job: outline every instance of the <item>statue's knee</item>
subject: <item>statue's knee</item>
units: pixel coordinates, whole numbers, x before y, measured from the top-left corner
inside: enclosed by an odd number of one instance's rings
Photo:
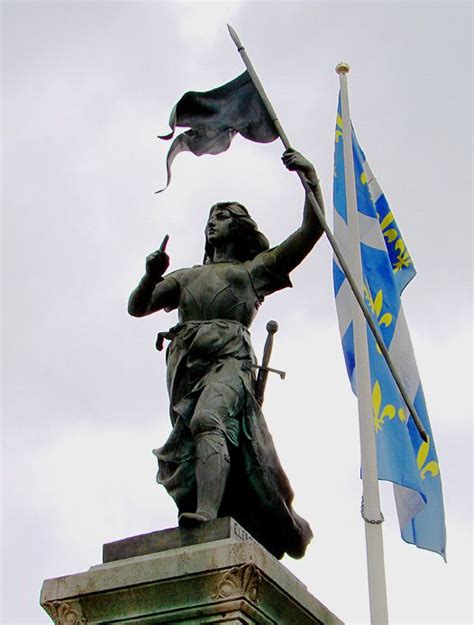
[[[222,428],[221,420],[214,414],[211,411],[203,410],[195,414],[191,420],[190,425],[191,432],[193,436],[205,433],[215,432],[221,430]]]

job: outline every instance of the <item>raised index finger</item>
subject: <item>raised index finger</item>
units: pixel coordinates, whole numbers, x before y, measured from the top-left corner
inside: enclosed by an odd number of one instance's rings
[[[160,252],[164,252],[166,248],[169,239],[169,235],[167,234],[166,234],[160,246],[159,250]]]

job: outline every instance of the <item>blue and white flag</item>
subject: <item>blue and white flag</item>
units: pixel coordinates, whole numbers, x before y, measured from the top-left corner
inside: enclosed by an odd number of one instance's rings
[[[446,538],[442,492],[439,466],[423,393],[408,329],[400,299],[403,289],[416,274],[412,260],[393,215],[358,143],[352,127],[352,141],[365,302],[378,327],[396,368],[428,435],[428,442],[423,442],[401,396],[385,361],[367,324],[367,330],[374,424],[376,435],[378,478],[393,482],[397,510],[402,538],[408,542],[439,553],[445,558]],[[351,308],[352,293],[346,277],[335,258],[333,267],[336,304],[345,360],[353,391],[356,392],[354,341]],[[345,257],[349,258],[348,241],[349,237],[346,204],[341,107],[339,99],[335,138],[334,177],[334,233]]]

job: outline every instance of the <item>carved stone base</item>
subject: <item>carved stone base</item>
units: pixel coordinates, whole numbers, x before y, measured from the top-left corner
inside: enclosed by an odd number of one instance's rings
[[[179,624],[198,625],[210,623],[280,625],[337,625],[342,622],[307,591],[303,584],[231,519],[222,519],[200,532],[209,542],[200,542],[199,532],[194,535],[198,544],[189,545],[189,530],[165,530],[162,540],[157,532],[104,547],[104,558],[110,561],[91,567],[90,571],[44,581],[41,594],[41,604],[57,625],[90,625],[102,623],[123,623],[138,625]],[[182,532],[181,540],[186,546],[175,547],[179,536],[176,532]],[[149,553],[152,542],[157,544],[157,552]],[[128,556],[131,552],[140,553],[145,551],[147,555]]]

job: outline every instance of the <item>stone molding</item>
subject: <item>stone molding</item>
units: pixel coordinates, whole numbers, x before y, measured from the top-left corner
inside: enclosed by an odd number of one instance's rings
[[[234,567],[222,575],[221,579],[218,581],[216,589],[212,596],[213,599],[227,598],[244,595],[250,599],[254,604],[258,603],[258,597],[261,581],[261,575],[259,570],[253,563],[249,563]]]
[[[78,601],[70,602],[51,601],[46,603],[44,607],[48,609],[54,621],[55,625],[87,625],[87,620],[83,614],[81,606]]]
[[[135,623],[159,625],[172,624],[237,623],[255,625],[343,625],[339,619],[309,592],[297,578],[263,548],[252,541],[229,538],[122,559],[94,566],[86,571],[44,581],[40,601],[56,625],[98,625],[105,623],[124,625]]]

